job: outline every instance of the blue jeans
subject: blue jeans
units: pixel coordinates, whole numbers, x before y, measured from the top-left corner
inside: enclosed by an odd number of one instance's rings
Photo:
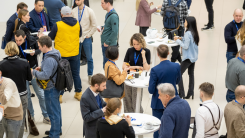
[[[152,113],[154,117],[157,117],[160,121],[163,114],[164,110],[164,109],[152,109]],[[159,131],[158,131],[154,132],[154,133],[153,137],[156,138],[160,137],[159,136]]]
[[[93,67],[92,49],[92,42],[91,38],[85,38],[83,42],[84,43],[80,43],[80,47],[83,47],[84,48],[84,52],[87,54],[85,54],[87,59],[87,65],[88,63],[87,70],[88,76],[92,76],[93,74],[94,65]],[[81,49],[80,52],[81,54]]]
[[[54,87],[48,90],[44,90],[45,100],[46,105],[48,114],[51,122],[51,125],[49,137],[54,138],[60,138],[60,134],[62,131],[61,129],[62,125],[61,108],[59,100],[60,92],[62,91],[59,91]]]
[[[235,100],[235,93],[233,91],[227,90],[226,98],[227,102],[232,102],[230,101]]]
[[[13,120],[9,119],[7,119],[3,117],[2,121],[0,121],[0,137],[2,138],[4,134],[5,131],[6,137],[7,138],[18,138],[21,126],[23,122],[22,120],[18,121]]]
[[[79,55],[71,57],[62,57],[62,59],[67,59],[69,61],[72,73],[74,84],[75,88],[75,92],[76,92],[80,93],[82,90],[82,84],[80,76],[80,54],[81,52],[79,52]],[[64,93],[64,91],[62,91],[61,94],[62,96]],[[80,51],[81,51],[81,47],[80,46]]]
[[[229,61],[230,60],[233,58],[235,58],[237,53],[235,52],[226,52],[227,64]]]
[[[105,54],[105,53],[107,49],[108,48],[103,46],[105,45],[102,45],[102,49],[103,61],[103,70],[105,65],[105,64],[108,60],[108,59]]]
[[[44,93],[44,90],[39,87],[36,81],[36,79],[32,79],[31,82],[34,90],[39,100],[39,104],[42,112],[42,114],[44,117],[44,118],[48,117],[47,111],[46,108]],[[29,85],[29,83],[27,80],[26,85],[28,93],[28,110],[29,110],[32,117],[34,117],[34,110],[31,98],[31,93]]]

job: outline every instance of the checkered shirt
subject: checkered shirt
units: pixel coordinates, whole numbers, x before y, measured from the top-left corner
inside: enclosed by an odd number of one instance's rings
[[[188,17],[188,7],[186,1],[182,0],[182,2],[180,2],[180,3],[177,7],[179,8],[180,12],[180,24],[183,28],[184,26],[185,18]],[[161,10],[161,15],[163,15],[163,12],[166,6],[168,6],[168,0],[163,0],[163,2]],[[180,0],[171,0],[172,4],[173,5],[174,5]]]

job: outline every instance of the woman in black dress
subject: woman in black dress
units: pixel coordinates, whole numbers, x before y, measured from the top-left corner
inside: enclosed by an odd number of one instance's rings
[[[130,66],[130,70],[146,70],[146,71],[150,70],[150,65],[151,55],[150,50],[146,48],[146,43],[142,34],[138,33],[136,33],[131,37],[130,44],[131,48],[128,49],[125,56],[123,66],[122,68],[125,69],[127,66],[127,62]],[[136,107],[137,89],[136,87],[133,87],[125,85],[124,84],[125,96],[123,99],[124,103],[124,112],[126,113],[130,113],[135,112]],[[141,105],[140,106],[140,113],[143,113],[143,109]],[[141,96],[142,94],[143,96],[143,91],[141,91]],[[141,102],[142,100],[142,96],[141,97]]]
[[[129,116],[121,117],[117,115],[121,112],[122,105],[121,100],[118,98],[111,98],[108,102],[106,108],[105,117],[98,120],[97,125],[97,130],[96,128],[97,134],[97,138],[125,138],[125,136],[128,138],[135,138],[135,133],[131,124],[131,117]],[[123,119],[124,118],[126,119]]]

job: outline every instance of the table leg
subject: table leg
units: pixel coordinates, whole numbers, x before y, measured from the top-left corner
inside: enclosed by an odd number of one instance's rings
[[[156,64],[156,60],[157,52],[157,47],[153,47],[153,57],[152,55],[153,59],[152,57],[152,63],[151,67],[153,68]]]
[[[140,113],[141,97],[141,90],[144,88],[137,88],[137,92],[136,105],[135,113]]]

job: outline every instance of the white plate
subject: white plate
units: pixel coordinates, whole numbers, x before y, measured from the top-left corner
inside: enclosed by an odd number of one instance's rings
[[[34,50],[26,49],[28,50],[23,50],[25,53],[30,54],[36,52]],[[31,51],[32,51],[32,52],[31,53]]]
[[[154,129],[153,125],[151,128],[146,128],[146,126],[144,126],[144,129],[149,130],[150,130]]]
[[[160,42],[164,41],[164,39],[157,39],[156,41]]]
[[[168,40],[167,42],[168,44],[172,44],[176,42],[172,40]]]

